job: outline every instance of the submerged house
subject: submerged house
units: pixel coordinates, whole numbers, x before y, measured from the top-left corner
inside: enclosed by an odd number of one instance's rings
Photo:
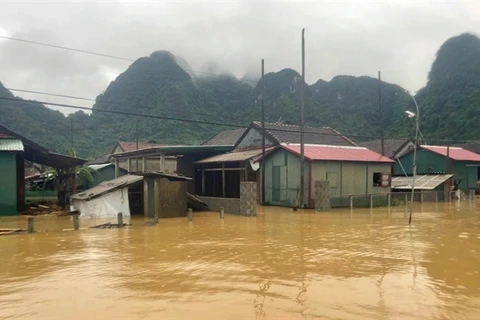
[[[58,198],[60,205],[64,205],[67,197],[70,193],[75,191],[76,183],[75,167],[84,164],[86,160],[59,154],[51,152],[47,149],[1,125],[0,127],[0,215],[15,215],[19,212],[23,211],[25,207],[25,160],[57,169],[57,180]]]
[[[431,146],[421,145],[417,150],[416,159],[417,165],[417,173],[422,174],[453,174],[453,181],[445,176],[445,184],[442,188],[449,191],[452,187],[456,187],[461,190],[473,190],[477,189],[477,183],[480,178],[480,174],[479,170],[480,164],[480,155],[459,147],[437,146]],[[404,175],[409,176],[413,174],[413,151],[401,156],[395,166],[394,173],[399,176]]]
[[[333,198],[341,198],[342,196],[390,193],[391,174],[394,161],[388,158],[363,147],[351,146],[341,146],[306,144],[304,148],[305,162],[305,195],[304,202],[309,209],[314,207],[312,196],[313,192],[313,185],[315,181],[328,181],[332,200],[332,207],[336,204]],[[300,144],[282,144],[266,155],[265,162],[265,202],[274,205],[293,207],[297,206],[300,184]]]
[[[168,145],[160,144],[153,141],[143,142],[132,142],[118,141],[114,146],[111,151],[104,154],[100,157],[94,160],[87,162],[87,165],[98,165],[112,163],[110,159],[113,154],[119,154],[156,148]],[[159,158],[147,156],[146,158],[135,159],[135,161],[119,161],[118,167],[129,172],[134,172],[147,170],[148,171],[158,171],[161,165]],[[176,157],[166,157],[164,160],[165,169],[164,170],[169,173],[174,173],[176,168]]]
[[[201,189],[195,191],[200,195],[202,200],[210,204],[215,209],[219,207],[232,207],[239,208],[238,204],[233,207],[232,202],[237,201],[241,198],[241,183],[246,182],[252,182],[256,184],[256,203],[261,201],[260,165],[258,161],[262,155],[262,127],[260,122],[254,121],[248,127],[238,139],[232,151],[200,160],[195,163],[197,172],[201,172]],[[300,127],[296,125],[280,123],[265,123],[265,134],[266,152],[271,152],[278,147],[287,144],[295,144],[300,142]],[[304,141],[308,144],[321,144],[335,146],[351,146],[356,147],[355,143],[332,128],[324,127],[319,128],[305,127]],[[218,143],[222,143],[220,137],[226,137],[226,141],[231,136],[227,133],[220,133],[215,139]],[[299,178],[300,171],[296,172],[290,171]]]

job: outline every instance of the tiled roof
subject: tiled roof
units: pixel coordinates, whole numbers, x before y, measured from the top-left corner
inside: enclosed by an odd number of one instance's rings
[[[135,151],[135,150],[140,150],[165,146],[165,145],[154,143],[149,143],[139,142],[138,145],[138,149],[137,148],[137,143],[135,142],[131,142],[119,141],[118,143],[123,151],[126,152]]]
[[[408,139],[384,139],[384,155],[390,158],[394,158],[399,151],[411,140]],[[376,140],[361,142],[356,143],[362,147],[369,149],[377,153],[381,154],[381,140],[380,139]]]
[[[356,146],[355,142],[354,142],[333,129],[328,127],[321,127],[317,128],[305,126],[304,129],[304,144],[319,144],[326,145],[349,146]],[[265,123],[266,135],[270,136],[274,140],[279,144],[284,143],[289,143],[291,144],[300,143],[300,126],[296,125],[271,123]],[[255,121],[252,125],[258,128],[261,128],[261,122]]]
[[[232,130],[219,132],[219,133],[203,143],[201,144],[204,145],[217,145],[234,146],[242,136],[246,130],[246,128],[242,128],[240,129]]]
[[[262,154],[262,149],[249,149],[251,150],[237,151],[231,152],[218,155],[207,158],[196,162],[196,164],[209,163],[231,162],[242,161],[248,160],[253,158]],[[271,151],[272,147],[266,149],[266,151]]]
[[[0,151],[24,151],[24,146],[21,140],[19,139],[14,139],[8,138],[10,139],[0,139]]]
[[[441,155],[446,157],[448,151],[448,155],[450,159],[460,161],[467,161],[480,162],[480,155],[464,149],[457,147],[451,147],[447,148],[446,146],[428,146],[422,145],[421,148]]]
[[[338,161],[365,162],[371,162],[394,163],[394,161],[373,151],[363,147],[344,146],[316,145],[306,144],[304,147],[304,152],[305,158],[309,160]],[[281,148],[283,148],[300,156],[300,144],[282,144]]]

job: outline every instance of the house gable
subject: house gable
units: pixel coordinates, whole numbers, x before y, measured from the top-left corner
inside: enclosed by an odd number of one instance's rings
[[[237,149],[257,148],[261,148],[262,146],[262,137],[261,128],[260,130],[256,128],[252,127],[249,127],[245,132],[237,143],[238,144],[234,147]],[[265,141],[266,146],[271,146],[275,145],[275,142],[270,139],[266,133],[265,138],[266,143]]]

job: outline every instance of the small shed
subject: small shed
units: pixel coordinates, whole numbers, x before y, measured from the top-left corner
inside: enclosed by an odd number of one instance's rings
[[[154,219],[186,216],[187,212],[187,182],[191,180],[191,178],[173,174],[168,174],[160,172],[142,172],[137,174],[144,177],[143,191],[144,197],[144,213],[145,217]]]
[[[304,201],[309,209],[313,207],[312,197],[314,181],[329,181],[330,197],[339,197],[349,195],[360,195],[384,193],[389,193],[392,168],[395,161],[362,147],[346,146],[316,145],[307,144],[304,149],[305,153],[305,196]],[[265,202],[273,205],[288,206],[292,207],[297,205],[300,186],[300,144],[283,144],[265,156],[265,174],[266,178],[265,185]]]
[[[130,208],[129,193],[129,189],[136,185],[140,185],[143,179],[143,176],[131,175],[126,175],[116,179],[105,181],[90,189],[73,195],[71,197],[70,207],[71,211],[76,211],[80,212],[80,216],[86,218],[98,218],[117,217],[118,212],[122,212],[124,216],[130,216],[131,212]]]
[[[443,172],[449,174],[453,174],[453,179],[452,183],[448,188],[455,185],[461,190],[475,190],[477,187],[477,182],[480,178],[479,165],[480,167],[480,155],[459,147],[437,146],[430,146],[422,145],[417,150],[416,160],[417,172],[428,173]],[[395,175],[413,175],[413,151],[401,156],[395,166],[394,171]]]

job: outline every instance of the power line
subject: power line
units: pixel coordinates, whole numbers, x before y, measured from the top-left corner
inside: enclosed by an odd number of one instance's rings
[[[43,95],[58,97],[92,102],[109,104],[118,105],[124,106],[125,104],[118,102],[103,100],[97,100],[92,98],[88,98],[76,96],[67,95],[37,91],[23,89],[9,88],[5,88],[10,91],[27,93]],[[205,116],[210,117],[215,116],[218,114],[213,114],[193,112],[188,111],[184,110],[164,108],[160,108],[152,106],[140,105],[136,105],[139,107],[158,110],[163,111],[170,111],[179,113],[183,113],[187,112],[190,114]],[[223,117],[231,119],[236,119],[235,117],[223,116]],[[89,109],[93,111],[97,109]]]
[[[86,50],[69,47],[57,45],[41,42],[23,39],[5,36],[0,36],[0,39],[2,39],[14,41],[42,46],[58,49],[76,52],[86,54],[109,58],[118,60],[134,62],[138,59],[135,59],[108,54],[95,52]],[[189,71],[193,73],[209,75],[214,76],[222,76],[222,74],[218,74],[200,71],[189,69],[184,68],[179,65],[184,71]],[[258,81],[246,80],[242,80],[236,79],[242,82],[248,82],[257,85]]]
[[[193,123],[226,127],[239,128],[247,129],[248,126],[230,123],[224,123],[209,121],[191,119],[179,118],[155,115],[142,114],[122,111],[101,109],[95,109],[94,111],[130,116],[135,116],[155,119],[175,121],[180,122]],[[32,101],[6,97],[0,97],[0,100],[5,100],[17,102],[30,103],[40,105],[39,104],[83,110],[92,111],[91,108],[66,104],[54,103],[42,101]],[[437,139],[428,137],[428,141],[447,142],[479,143],[479,140],[447,139]],[[267,128],[265,130],[277,132],[300,133],[300,130],[273,128]],[[335,133],[313,132],[309,131],[308,130],[307,134],[341,137],[345,135]],[[377,139],[380,137],[372,136],[366,136],[349,134],[348,137],[363,139]],[[407,140],[410,138],[394,137],[385,137],[385,139],[403,139]],[[311,128],[310,126],[305,128]]]

